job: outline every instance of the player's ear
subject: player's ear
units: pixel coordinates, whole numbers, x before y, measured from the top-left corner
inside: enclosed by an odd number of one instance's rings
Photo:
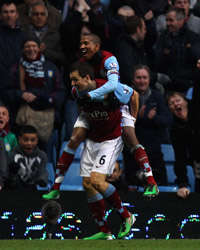
[[[91,79],[90,75],[88,74],[84,77],[86,77],[86,79],[90,81]]]

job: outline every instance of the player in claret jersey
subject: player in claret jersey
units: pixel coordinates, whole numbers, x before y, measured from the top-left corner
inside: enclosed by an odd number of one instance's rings
[[[83,152],[81,158],[81,175],[83,178],[83,185],[87,195],[89,208],[99,228],[99,232],[91,236],[83,239],[85,240],[100,239],[112,240],[112,234],[108,226],[105,216],[106,205],[105,202],[107,202],[118,211],[123,221],[120,231],[118,234],[118,238],[122,238],[130,232],[132,226],[135,221],[135,217],[122,204],[122,202],[118,193],[114,186],[106,181],[106,177],[112,173],[116,162],[123,147],[123,142],[121,136],[121,118],[120,103],[113,105],[113,97],[108,95],[103,102],[88,102],[84,99],[80,101],[80,114],[74,126],[75,127],[84,127],[87,131],[87,138],[85,142]],[[100,79],[94,79],[94,75],[92,73],[92,67],[88,64],[79,62],[73,66],[70,76],[72,86],[80,93],[98,88],[105,84],[106,80]]]

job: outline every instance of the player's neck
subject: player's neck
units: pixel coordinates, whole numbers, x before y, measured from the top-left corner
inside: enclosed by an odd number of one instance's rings
[[[96,89],[96,87],[97,85],[95,80],[91,80],[89,84],[89,89],[92,90]]]

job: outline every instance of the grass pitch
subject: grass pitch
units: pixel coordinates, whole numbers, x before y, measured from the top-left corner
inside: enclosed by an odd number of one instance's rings
[[[47,240],[43,241],[37,240],[0,240],[0,249],[3,250],[200,250],[200,240],[157,240],[143,239],[137,240],[115,240],[111,241],[95,240],[86,241],[80,240]]]

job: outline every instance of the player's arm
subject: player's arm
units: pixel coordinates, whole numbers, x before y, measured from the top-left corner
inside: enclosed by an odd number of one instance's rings
[[[106,70],[107,76],[108,81],[102,86],[101,87],[96,89],[89,92],[88,93],[91,99],[94,100],[98,100],[103,98],[101,97],[109,93],[114,92],[117,88],[118,83],[119,79],[119,66],[116,57],[112,56],[105,60],[104,66]]]

